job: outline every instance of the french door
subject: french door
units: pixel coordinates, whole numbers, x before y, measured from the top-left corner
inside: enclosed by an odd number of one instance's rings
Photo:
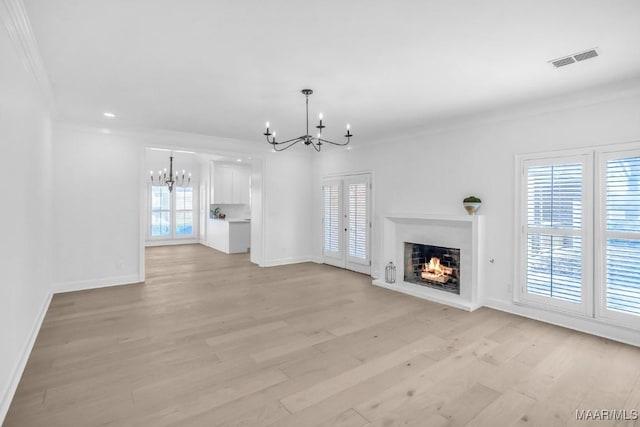
[[[370,246],[371,234],[371,220],[370,216],[371,206],[371,174],[359,174],[338,177],[324,178],[323,183],[323,262],[328,264],[366,274],[370,274],[371,266]]]

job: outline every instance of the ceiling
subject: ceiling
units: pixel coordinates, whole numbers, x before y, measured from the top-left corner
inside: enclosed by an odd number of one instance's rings
[[[398,0],[331,0],[304,2],[297,0],[24,0],[53,89],[59,119],[111,126],[162,129],[262,142],[266,119],[282,138],[305,134],[303,87],[315,90],[309,101],[313,127],[318,113],[323,112],[326,137],[340,139],[347,121],[361,143],[384,135],[434,123],[455,116],[468,115],[551,96],[576,92],[640,77],[640,1],[634,0],[487,0]],[[555,70],[547,61],[596,47],[601,56]],[[117,114],[114,120],[103,116],[105,110]]]

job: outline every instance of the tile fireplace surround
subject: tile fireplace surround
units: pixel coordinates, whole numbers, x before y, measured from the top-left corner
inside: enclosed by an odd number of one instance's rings
[[[383,271],[390,260],[397,266],[396,283],[390,284],[385,282],[383,278],[373,280],[373,284],[393,290],[465,310],[472,311],[482,306],[484,283],[484,264],[480,261],[484,260],[484,217],[479,215],[452,216],[403,214],[384,216],[382,231],[382,247],[379,271]],[[404,242],[447,247],[460,248],[460,295],[404,281]]]

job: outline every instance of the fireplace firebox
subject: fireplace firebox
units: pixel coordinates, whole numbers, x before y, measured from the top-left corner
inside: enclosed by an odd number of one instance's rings
[[[421,244],[408,242],[404,242],[404,259],[405,263],[404,274],[404,281],[460,295],[460,249]]]

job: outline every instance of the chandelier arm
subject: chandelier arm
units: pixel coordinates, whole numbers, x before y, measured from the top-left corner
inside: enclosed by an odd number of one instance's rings
[[[316,152],[320,152],[321,148],[321,140],[317,138],[312,138],[310,141],[310,145],[313,147]],[[315,143],[314,144],[314,140],[315,139],[319,142]]]
[[[290,141],[294,141],[290,143],[290,144],[283,147],[282,147],[278,145],[283,143],[272,144],[274,150],[278,152],[283,151],[293,146],[299,142],[303,140],[299,138],[297,138],[293,140],[288,140]]]
[[[349,144],[350,143],[350,139],[347,139],[345,142],[339,143],[324,139],[317,139],[323,143],[327,143],[338,146],[345,146]]]
[[[290,139],[285,141],[277,142],[270,141],[267,136],[267,142],[272,145],[281,145],[289,143],[293,141],[299,142],[304,140],[305,139],[302,135],[301,137],[298,137]]]

